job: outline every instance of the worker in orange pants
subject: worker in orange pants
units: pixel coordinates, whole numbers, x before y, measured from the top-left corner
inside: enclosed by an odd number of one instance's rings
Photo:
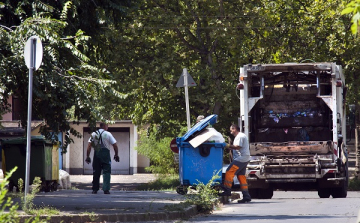
[[[248,186],[245,174],[247,165],[250,160],[250,155],[249,144],[247,136],[243,133],[241,133],[239,127],[233,124],[230,128],[230,133],[235,137],[233,145],[227,144],[225,148],[233,150],[233,162],[229,166],[226,171],[225,178],[222,187],[224,191],[218,195],[222,196],[231,196],[231,189],[233,182],[234,175],[238,178],[243,196],[243,199],[238,201],[238,203],[246,203],[251,201],[251,197],[248,190]]]

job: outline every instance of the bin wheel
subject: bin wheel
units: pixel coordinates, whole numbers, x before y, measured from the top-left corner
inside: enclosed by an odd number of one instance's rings
[[[221,189],[221,185],[213,185],[212,188],[213,189],[219,192]]]
[[[57,191],[58,185],[59,184],[55,181],[53,181],[50,186],[50,191]]]
[[[187,190],[188,192],[187,187],[183,186],[179,186],[176,188],[176,192],[181,195],[183,195],[187,194]]]
[[[44,181],[43,185],[44,183],[44,186],[43,191],[46,192],[50,192],[51,188],[51,182],[47,181]]]

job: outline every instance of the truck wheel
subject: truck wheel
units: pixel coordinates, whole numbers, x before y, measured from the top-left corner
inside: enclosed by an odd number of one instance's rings
[[[330,196],[330,189],[328,188],[319,188],[318,191],[318,196],[321,198],[329,198]]]
[[[248,190],[251,197],[252,198],[256,199],[259,197],[258,193],[259,195],[258,190],[260,189],[256,188],[251,189],[249,188]]]
[[[345,174],[346,180],[345,180],[340,183],[341,185],[341,187],[333,188],[331,192],[332,197],[335,198],[345,198],[347,197],[348,181],[348,167],[346,163],[345,170]]]
[[[258,189],[258,198],[261,199],[271,199],[273,195],[273,190],[270,186],[269,188],[263,189]]]

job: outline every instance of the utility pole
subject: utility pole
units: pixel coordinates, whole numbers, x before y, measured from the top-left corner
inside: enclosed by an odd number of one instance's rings
[[[356,103],[355,116],[355,158],[356,156],[355,165],[355,177],[359,179],[360,179],[360,160],[359,137],[359,127],[360,127],[358,123],[359,119],[359,107],[358,103]]]

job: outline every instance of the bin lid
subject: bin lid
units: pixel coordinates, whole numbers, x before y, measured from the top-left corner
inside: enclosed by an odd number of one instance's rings
[[[1,143],[2,145],[13,144],[26,144],[27,142],[27,137],[21,137],[17,138],[3,139],[2,138]],[[31,142],[38,142],[51,143],[50,141],[46,140],[44,136],[31,136]]]
[[[183,141],[187,140],[189,137],[201,131],[206,128],[209,124],[212,125],[216,123],[217,119],[218,116],[215,114],[211,115],[206,117],[206,118],[199,122],[195,125],[182,137]]]

